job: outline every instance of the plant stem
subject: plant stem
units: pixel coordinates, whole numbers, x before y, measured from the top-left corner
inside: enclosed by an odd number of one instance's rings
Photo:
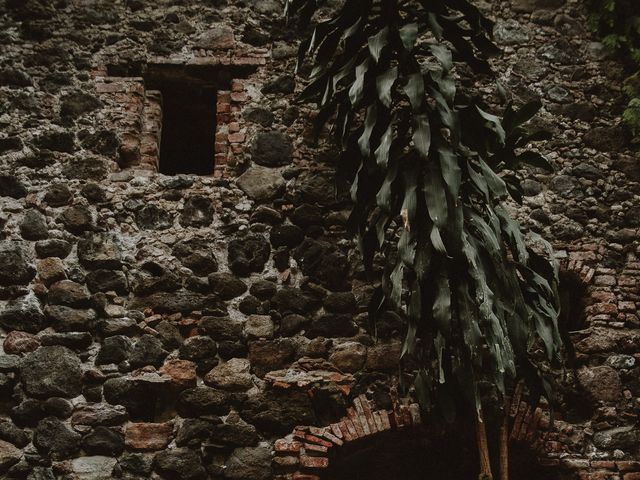
[[[486,425],[484,421],[482,410],[480,408],[476,421],[476,428],[477,440],[480,462],[480,473],[478,479],[481,480],[493,480],[491,469],[489,451],[487,438]]]
[[[506,410],[500,427],[499,440],[499,447],[500,469],[500,480],[509,480],[509,463],[508,442],[509,438],[508,425],[508,416]]]

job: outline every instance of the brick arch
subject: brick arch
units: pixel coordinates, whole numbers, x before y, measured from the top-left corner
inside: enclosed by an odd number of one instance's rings
[[[384,432],[399,430],[419,426],[422,422],[419,405],[407,399],[394,399],[392,410],[377,409],[365,395],[361,394],[354,399],[352,406],[347,408],[347,415],[335,423],[321,427],[313,426],[297,426],[291,434],[274,442],[275,454],[272,461],[273,468],[276,473],[275,480],[320,480],[323,476],[323,472],[329,465],[329,455],[331,451],[350,443],[377,435]],[[292,469],[295,473],[283,473]]]
[[[308,425],[295,427],[292,433],[274,442],[274,455],[272,461],[275,480],[322,480],[329,465],[331,452],[342,447],[383,433],[414,428],[423,424],[419,405],[407,398],[400,399],[393,395],[393,406],[391,410],[379,409],[362,393],[354,399],[345,416],[338,422],[319,427]],[[542,453],[543,443],[547,440],[545,432],[549,424],[549,414],[544,404],[533,407],[531,401],[527,399],[523,383],[516,385],[513,396],[507,400],[507,413],[510,418],[510,442],[528,445],[534,451]]]

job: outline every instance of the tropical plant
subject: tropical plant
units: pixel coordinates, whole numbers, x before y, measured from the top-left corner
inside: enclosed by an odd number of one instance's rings
[[[322,9],[322,0],[287,0],[287,18],[297,17],[301,29],[311,30],[299,48],[297,72],[308,58],[313,68],[301,99],[319,104],[315,125],[318,133],[328,124],[341,150],[340,170],[350,178],[353,207],[349,222],[357,236],[366,269],[371,269],[378,256],[386,261],[381,284],[372,297],[370,312],[372,319],[388,306],[404,312],[407,323],[402,355],[404,365],[414,365],[414,388],[424,410],[452,419],[454,400],[461,391],[475,415],[483,480],[491,477],[480,385],[492,387],[499,398],[506,396],[509,383],[524,376],[531,390],[544,391],[545,383],[528,355],[533,342],[543,343],[549,361],[559,359],[560,340],[557,327],[557,270],[548,244],[538,237],[527,242],[519,224],[510,216],[503,202],[509,198],[521,201],[521,184],[515,173],[523,164],[550,170],[550,164],[541,154],[525,148],[532,142],[548,139],[546,132],[529,133],[524,127],[542,105],[536,101],[517,108],[508,102],[502,118],[489,113],[479,99],[460,94],[454,73],[460,61],[477,73],[490,73],[487,56],[500,52],[490,40],[492,24],[469,0],[345,0],[338,9]],[[506,478],[506,464],[502,469],[502,478]]]

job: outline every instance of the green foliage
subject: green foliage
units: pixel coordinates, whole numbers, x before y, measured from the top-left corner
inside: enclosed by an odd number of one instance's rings
[[[374,295],[369,309],[372,319],[387,307],[403,311],[408,324],[402,354],[404,364],[416,367],[415,388],[422,404],[427,410],[438,406],[443,417],[451,418],[454,400],[461,391],[471,406],[480,409],[480,386],[490,386],[499,395],[504,395],[509,381],[524,376],[539,393],[543,381],[528,357],[532,341],[541,342],[550,361],[559,357],[560,341],[557,328],[557,272],[548,244],[538,237],[535,250],[502,204],[509,196],[521,200],[521,185],[514,172],[524,164],[550,170],[550,163],[537,152],[525,149],[531,142],[548,139],[546,132],[528,132],[524,126],[542,106],[536,101],[517,109],[508,103],[502,119],[488,112],[478,99],[468,99],[459,94],[452,71],[456,62],[462,62],[478,73],[490,72],[486,56],[499,52],[487,35],[492,25],[469,0],[347,0],[331,18],[313,24],[313,31],[300,45],[298,64],[309,58],[314,68],[302,98],[320,105],[315,127],[319,132],[327,122],[342,151],[340,168],[350,181],[354,207],[348,222],[358,235],[365,266],[370,269],[379,253],[386,263],[381,285]],[[288,18],[297,15],[301,28],[306,29],[320,12],[316,0],[287,0]]]
[[[589,0],[588,4],[591,12],[589,20],[591,28],[602,36],[602,42],[608,47],[621,53],[627,62],[626,68],[631,75],[625,83],[625,92],[629,99],[629,104],[623,115],[625,121],[632,131],[635,137],[640,141],[640,116],[638,111],[640,100],[640,89],[638,85],[640,81],[640,9],[637,0]]]

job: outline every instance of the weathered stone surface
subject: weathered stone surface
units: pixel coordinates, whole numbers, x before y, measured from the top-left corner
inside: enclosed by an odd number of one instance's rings
[[[220,311],[223,307],[220,303],[219,298],[215,295],[206,295],[181,289],[174,292],[159,292],[149,295],[141,297],[135,297],[129,301],[128,307],[133,310],[137,309],[142,310],[149,308],[158,313],[166,313],[201,311]]]
[[[198,36],[195,42],[196,47],[208,50],[226,50],[232,48],[235,43],[233,30],[230,26],[223,23],[215,23],[210,25],[208,29]]]
[[[272,301],[276,307],[282,314],[291,313],[305,314],[318,309],[321,305],[321,300],[315,295],[296,288],[283,288],[277,292]]]
[[[77,309],[62,305],[48,305],[45,308],[45,313],[52,326],[58,331],[87,331],[93,328],[97,315],[94,309]]]
[[[5,353],[17,355],[34,351],[40,346],[40,341],[37,336],[22,331],[14,330],[8,333],[3,343],[3,349]]]
[[[169,422],[165,423],[128,423],[125,429],[125,443],[128,448],[135,450],[162,450],[169,444],[173,430],[173,424]]]
[[[203,276],[218,270],[218,262],[213,252],[211,242],[204,239],[195,238],[189,240],[181,241],[175,244],[172,251],[173,255],[186,267],[192,270],[196,275]]]
[[[290,432],[295,425],[313,425],[315,421],[315,416],[310,398],[306,392],[291,390],[285,392],[273,390],[249,398],[241,410],[243,418],[258,428],[271,432],[285,434]]]
[[[1,241],[0,244],[0,285],[22,285],[26,284],[35,277],[36,271],[27,257],[20,242]]]
[[[224,300],[230,300],[243,294],[247,289],[247,285],[241,280],[229,273],[223,272],[216,272],[208,275],[209,284],[211,288],[212,292]]]
[[[50,257],[38,260],[36,264],[37,266],[38,277],[44,285],[49,286],[58,281],[66,279],[67,277],[63,261],[59,258],[55,257]]]
[[[295,351],[294,345],[289,339],[266,340],[262,340],[254,341],[249,343],[249,359],[254,372],[259,376],[262,376],[269,371],[279,369],[283,367],[292,361]]]
[[[197,382],[196,367],[196,363],[186,360],[173,359],[168,361],[160,368],[159,372],[171,378],[173,384],[179,388],[188,388],[195,387]]]
[[[60,220],[68,231],[78,235],[84,232],[90,231],[94,229],[94,222],[93,213],[90,208],[82,205],[74,205],[66,208],[59,217]]]
[[[185,417],[195,417],[212,414],[219,415],[223,415],[229,413],[229,397],[227,393],[205,386],[200,386],[183,391],[180,395],[177,404],[178,412]]]
[[[513,9],[518,12],[530,13],[538,9],[555,9],[559,8],[563,6],[566,0],[513,0]]]
[[[104,425],[108,426],[113,425],[118,425],[127,420],[128,416],[125,408],[120,405],[111,405],[104,403],[87,403],[77,405],[74,410],[71,419],[72,425],[87,425],[91,426]]]
[[[95,364],[98,365],[114,363],[116,364],[128,359],[133,347],[133,343],[128,337],[120,335],[117,335],[105,338],[99,351],[95,359]]]
[[[49,235],[44,215],[33,209],[29,209],[25,214],[20,225],[20,231],[21,235],[24,239],[33,241],[46,239]]]
[[[275,328],[274,323],[269,315],[250,315],[244,326],[244,333],[247,338],[252,339],[269,339],[273,337]]]
[[[353,321],[350,315],[331,314],[333,315],[324,315],[312,321],[307,331],[306,335],[310,338],[314,338],[319,336],[326,337],[348,337],[354,335],[358,332],[358,327]]]
[[[44,328],[45,318],[41,308],[40,303],[36,297],[32,295],[31,295],[6,302],[0,309],[0,325],[7,330],[20,330],[32,333],[36,333]]]
[[[140,338],[135,344],[129,355],[129,361],[132,367],[136,368],[148,365],[152,365],[156,367],[160,367],[168,353],[163,347],[162,342],[156,337],[147,334],[140,337]]]
[[[183,209],[179,219],[180,224],[185,227],[206,227],[210,225],[213,220],[214,211],[212,202],[210,198],[199,195],[188,197],[185,201]]]
[[[595,433],[593,440],[595,446],[602,449],[625,449],[634,448],[640,440],[640,435],[637,429],[632,426],[626,426],[624,427],[618,427],[601,431]]]
[[[581,386],[593,400],[607,402],[614,402],[620,398],[622,390],[622,384],[618,372],[611,367],[607,366],[591,367],[587,367],[583,368],[578,371],[578,381]]]
[[[287,165],[292,162],[292,145],[290,140],[283,134],[277,131],[260,132],[255,138],[253,142],[251,152],[253,161],[259,165],[267,167],[275,167]]]
[[[204,380],[206,384],[227,391],[245,391],[254,386],[250,372],[251,365],[248,359],[233,358],[217,366],[205,375]]]
[[[0,196],[4,196],[13,198],[17,199],[25,197],[27,193],[27,189],[25,187],[15,176],[9,175],[0,175]]]
[[[115,236],[111,234],[96,234],[82,239],[78,243],[78,257],[81,264],[89,269],[120,269],[122,265],[122,255],[120,247]]]
[[[83,450],[89,454],[92,455],[119,456],[123,451],[125,447],[124,439],[123,435],[110,428],[103,426],[97,426],[90,433],[83,437],[81,444]]]
[[[329,359],[333,364],[343,372],[354,373],[362,369],[366,360],[367,354],[367,350],[365,346],[357,342],[345,342],[335,347]]]
[[[42,453],[50,456],[55,459],[61,459],[68,458],[75,454],[80,448],[81,435],[73,431],[58,419],[54,417],[47,417],[39,422],[37,427],[34,432],[33,445]]]
[[[71,350],[61,346],[44,346],[25,356],[20,369],[20,376],[27,394],[37,397],[45,397],[58,396],[70,398],[79,395],[81,388],[81,361]]]
[[[234,446],[254,446],[258,441],[258,436],[256,428],[242,420],[236,412],[231,412],[227,417],[224,423],[218,423],[211,428],[210,434],[212,441],[218,444]]]
[[[150,204],[144,206],[136,211],[135,219],[138,226],[143,229],[152,230],[165,230],[169,228],[173,225],[173,217],[166,211],[156,205]]]
[[[271,250],[269,242],[263,237],[259,235],[249,235],[242,238],[236,238],[229,242],[228,249],[228,255],[229,267],[233,273],[242,276],[246,276],[253,272],[261,272],[270,255]]]
[[[157,454],[154,458],[154,468],[166,478],[190,480],[198,480],[207,478],[207,473],[201,463],[199,455],[193,450],[186,448],[177,448],[169,451]]]
[[[268,447],[258,447],[250,448],[236,448],[229,459],[225,473],[225,478],[235,480],[268,480],[271,476],[271,449]]]
[[[400,358],[402,343],[398,340],[397,340],[386,343],[378,343],[368,348],[365,368],[369,370],[375,370],[390,371],[396,369]]]
[[[128,284],[126,276],[122,271],[116,270],[99,269],[88,273],[86,279],[86,283],[89,290],[91,293],[113,291],[121,295],[128,293]]]
[[[242,334],[243,326],[242,322],[237,321],[227,317],[220,317],[206,316],[201,319],[198,326],[200,332],[209,336],[217,341],[226,340],[237,340],[241,338]]]
[[[95,455],[93,456],[84,456],[71,460],[71,470],[73,471],[74,477],[80,480],[108,480],[114,478],[113,471],[117,463],[117,459],[104,456]]]
[[[253,166],[245,171],[243,174],[238,177],[237,182],[238,186],[251,198],[260,202],[267,201],[275,198],[283,192],[285,187],[285,181],[279,169],[259,166]]]
[[[188,418],[183,420],[176,436],[176,444],[180,447],[184,446],[199,447],[203,441],[207,440],[211,436],[213,427],[218,420],[208,419],[202,419]]]
[[[0,473],[4,473],[13,465],[19,462],[23,455],[22,451],[18,448],[10,443],[0,440]]]
[[[47,239],[49,240],[38,241],[35,246],[36,253],[39,258],[55,257],[66,258],[72,250],[72,244],[66,240],[58,239]]]
[[[217,351],[217,346],[215,341],[211,337],[198,335],[186,339],[184,343],[180,346],[179,353],[180,358],[192,361],[196,363],[198,372],[204,372],[208,371],[216,365],[218,361],[216,357]]]
[[[47,298],[48,302],[52,305],[61,305],[71,307],[81,308],[89,306],[89,293],[84,286],[70,280],[61,280],[52,285],[49,290]]]

